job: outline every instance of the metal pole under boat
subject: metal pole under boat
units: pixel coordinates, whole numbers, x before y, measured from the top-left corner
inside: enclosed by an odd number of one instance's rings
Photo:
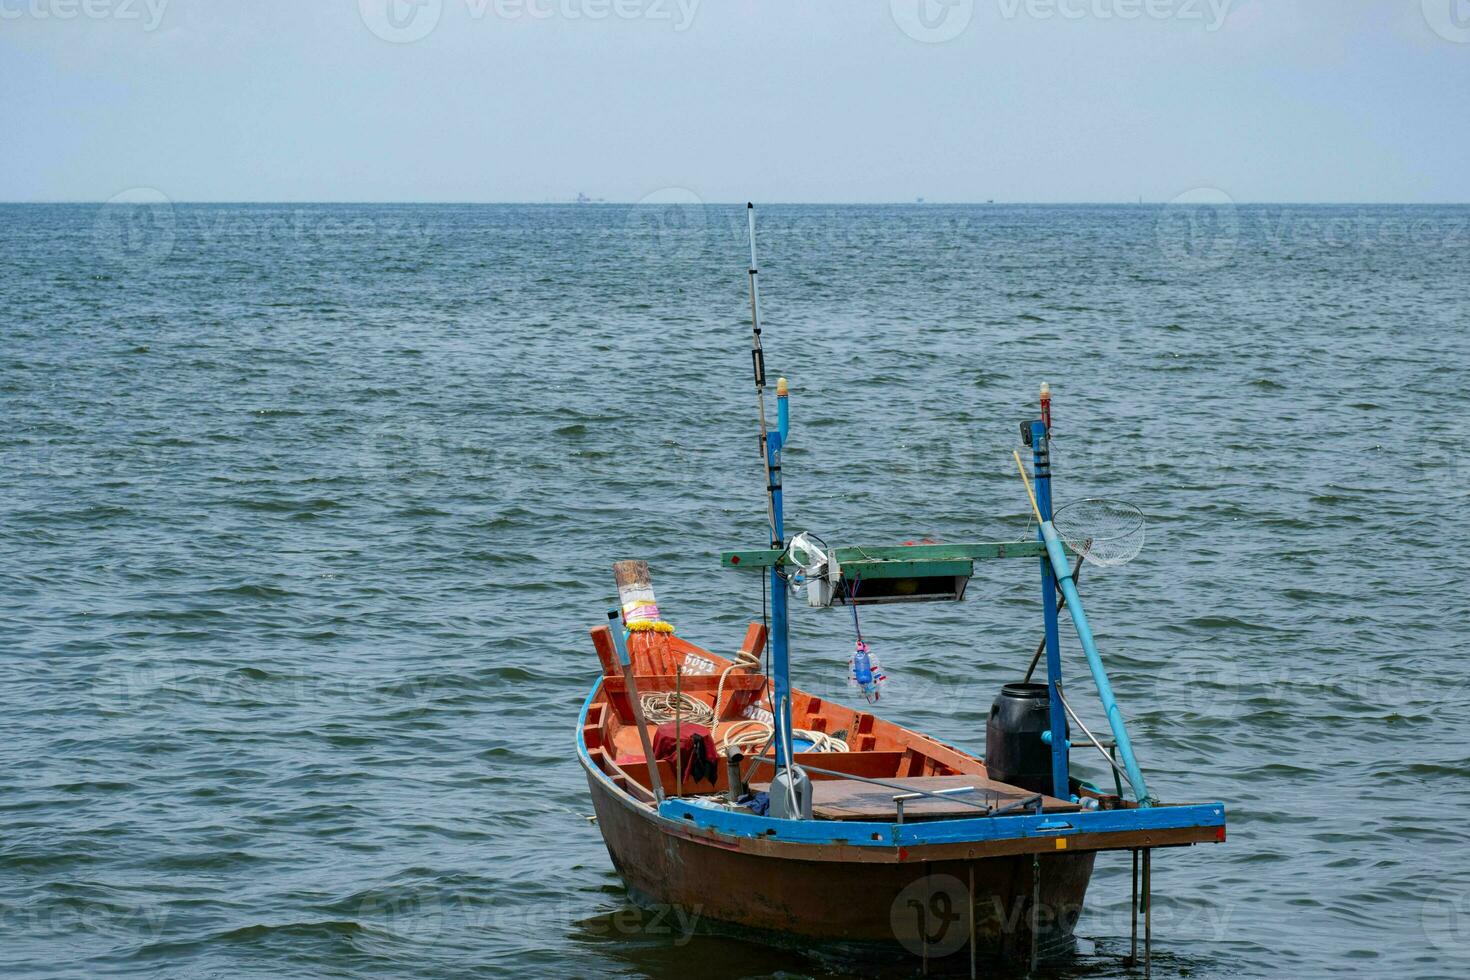
[[[640,696],[637,689],[632,662],[624,636],[620,610],[612,607],[607,613],[615,650],[622,667],[626,691],[640,739],[649,773],[650,785],[656,804],[661,805],[664,800],[664,791],[642,709]]]
[[[1129,963],[1130,968],[1136,965],[1138,958],[1137,946],[1138,940],[1139,886],[1139,852],[1136,848],[1131,851],[1132,859],[1131,923],[1131,941]]]
[[[970,970],[970,980],[977,980],[976,920],[975,871],[974,862],[970,861],[968,868],[968,882],[969,942]]]
[[[1151,859],[1152,849],[1143,849],[1143,886],[1145,909],[1144,972],[1146,980],[1151,977],[1152,914],[1152,892]]]
[[[1067,718],[1060,691],[1062,677],[1056,587],[1056,580],[1047,558],[1041,558],[1042,597],[1045,622],[1045,637],[1049,702],[1053,785],[1053,795],[1065,801],[1071,798],[1067,736]],[[1038,507],[1044,523],[1052,518],[1052,500],[1048,428],[1044,421],[1035,421],[1030,424]],[[1042,531],[1038,526],[1038,539],[1043,541]]]
[[[1034,974],[1038,966],[1039,952],[1040,905],[1040,877],[1039,854],[1032,854],[1032,897],[1030,913],[1030,952],[1028,976]]]

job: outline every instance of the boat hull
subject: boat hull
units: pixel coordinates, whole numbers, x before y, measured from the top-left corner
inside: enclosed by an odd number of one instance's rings
[[[931,860],[916,852],[911,859],[880,863],[781,856],[740,845],[682,833],[676,825],[619,793],[600,775],[587,770],[588,783],[599,825],[612,861],[634,900],[645,906],[679,908],[688,921],[756,930],[778,941],[782,938],[848,944],[877,944],[937,961],[952,957],[970,958],[971,906],[974,910],[975,951],[978,956],[1024,959],[1031,954],[1034,919],[1037,954],[1045,956],[1071,949],[1073,929],[1082,909],[1095,858],[1095,852],[1060,853],[1031,855]]]

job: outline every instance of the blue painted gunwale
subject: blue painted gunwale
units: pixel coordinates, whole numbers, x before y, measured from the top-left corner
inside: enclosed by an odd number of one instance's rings
[[[666,800],[657,811],[657,818],[672,829],[692,826],[731,838],[756,838],[778,842],[884,848],[1035,838],[1048,838],[1135,831],[1225,827],[1226,819],[1224,803],[1197,804],[1121,810],[949,820],[903,825],[888,823],[784,820],[731,811],[690,799]],[[626,795],[592,760],[582,735],[590,708],[603,684],[600,677],[594,684],[581,709],[577,732],[578,755],[587,771],[595,774],[615,795]]]

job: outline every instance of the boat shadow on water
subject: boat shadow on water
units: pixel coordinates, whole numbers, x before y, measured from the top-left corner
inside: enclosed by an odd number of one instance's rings
[[[569,939],[608,964],[607,972],[673,980],[695,975],[720,980],[745,980],[763,977],[861,978],[865,980],[894,980],[922,976],[969,976],[969,961],[965,951],[929,960],[927,974],[922,956],[894,946],[891,942],[814,941],[712,921],[689,909],[631,903],[615,910],[589,916],[574,923]],[[1002,959],[980,960],[980,976],[1020,980],[1028,976],[1072,980],[1140,977],[1142,970],[1128,962],[1130,939],[1125,936],[1100,938],[1070,937],[1051,946],[1047,959],[1032,973],[1022,964]],[[1163,976],[1216,975],[1225,965],[1223,957],[1200,953],[1154,951],[1153,966]]]

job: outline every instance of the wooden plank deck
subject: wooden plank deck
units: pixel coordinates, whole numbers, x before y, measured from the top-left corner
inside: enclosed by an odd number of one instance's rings
[[[897,817],[897,806],[893,799],[901,790],[855,780],[833,780],[813,781],[813,815],[816,819],[879,822],[894,822]],[[934,792],[972,786],[977,792],[962,795],[964,800],[997,809],[1035,795],[1014,786],[993,781],[978,775],[947,776],[885,778],[885,782],[908,789]],[[921,798],[904,803],[905,821],[981,817],[984,812],[964,803]],[[1051,796],[1043,796],[1043,808],[1046,813],[1075,812],[1079,807]],[[768,785],[759,785],[760,790],[768,790]]]

